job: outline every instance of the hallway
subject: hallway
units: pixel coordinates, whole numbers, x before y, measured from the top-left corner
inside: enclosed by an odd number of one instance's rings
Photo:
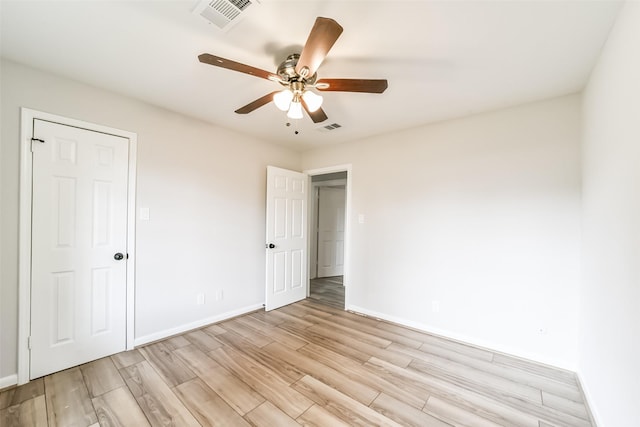
[[[345,309],[345,292],[343,284],[343,276],[336,276],[332,277],[328,277],[312,279],[310,282],[310,294],[309,298],[318,303],[341,309]]]

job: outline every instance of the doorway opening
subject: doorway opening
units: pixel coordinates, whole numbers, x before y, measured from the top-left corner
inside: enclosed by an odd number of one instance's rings
[[[349,208],[349,181],[350,165],[306,172],[309,176],[310,199],[309,204],[309,279],[308,297],[316,302],[343,310],[346,306],[346,293],[348,262],[348,231],[349,225],[347,220]]]

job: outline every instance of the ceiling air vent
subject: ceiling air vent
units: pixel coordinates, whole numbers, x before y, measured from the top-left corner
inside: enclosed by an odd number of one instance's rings
[[[250,6],[260,4],[258,0],[201,0],[193,11],[193,13],[200,16],[210,23],[225,31],[229,29],[243,18]]]
[[[335,123],[328,125],[318,128],[318,130],[323,131],[331,131],[343,127],[339,124]]]

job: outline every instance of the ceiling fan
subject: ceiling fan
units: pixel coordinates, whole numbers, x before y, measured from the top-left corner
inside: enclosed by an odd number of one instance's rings
[[[386,79],[344,79],[338,78],[318,79],[316,71],[344,29],[335,20],[328,18],[318,17],[300,54],[295,53],[290,55],[282,62],[274,73],[210,54],[202,54],[198,57],[200,62],[223,68],[248,74],[276,82],[284,86],[285,90],[272,92],[236,110],[237,114],[247,114],[268,103],[273,101],[280,110],[287,111],[288,118],[297,119],[303,118],[302,109],[306,111],[315,124],[321,122],[328,118],[321,106],[323,97],[310,90],[371,93],[382,93],[387,89],[388,84]]]

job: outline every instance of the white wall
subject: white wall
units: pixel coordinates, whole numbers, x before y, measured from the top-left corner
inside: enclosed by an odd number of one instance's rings
[[[2,121],[1,142],[1,258],[0,295],[2,311],[0,317],[2,328],[0,359],[0,380],[16,373],[18,208],[19,132],[19,107],[25,107],[135,132],[138,136],[137,207],[150,207],[151,221],[137,221],[136,336],[138,340],[150,339],[170,330],[196,324],[238,310],[262,304],[264,300],[264,228],[266,165],[271,164],[285,168],[300,169],[300,154],[275,146],[134,100],[3,60],[1,64]],[[206,305],[195,305],[198,292],[206,292]],[[223,289],[224,300],[216,302],[214,293]]]
[[[584,118],[583,136],[584,140],[584,250],[579,370],[594,413],[600,425],[625,427],[640,426],[640,82],[640,2],[628,2],[623,8],[585,91],[583,108]]]
[[[263,301],[265,164],[295,169],[309,169],[352,163],[352,263],[348,301],[349,306],[418,327],[561,366],[578,369],[599,426],[640,426],[640,258],[640,120],[640,57],[640,4],[631,2],[625,5],[585,92],[582,105],[579,96],[570,96],[317,150],[300,155],[159,108],[9,62],[1,63],[0,233],[0,381],[16,372],[17,297],[18,133],[20,105],[139,133],[138,206],[151,208],[151,222],[138,222],[137,337],[150,337],[165,330],[192,324]],[[204,291],[209,295],[206,306],[195,306],[195,294]],[[216,304],[210,294],[223,288],[226,299]],[[431,303],[440,300],[440,313],[433,313]],[[357,223],[358,214],[365,214],[365,224]],[[583,280],[579,286],[581,252]],[[581,245],[580,221],[584,222]],[[581,172],[584,192],[581,201]],[[581,155],[580,130],[584,144]]]
[[[349,163],[353,164],[352,183],[352,273],[347,288],[347,307],[511,353],[571,368],[575,367],[577,358],[577,303],[580,269],[580,97],[569,96],[552,100],[428,126],[303,153],[303,169],[310,169]],[[440,301],[440,313],[432,312],[432,301]],[[358,214],[365,215],[365,224],[358,224]],[[539,334],[539,328],[547,329],[547,334]]]

